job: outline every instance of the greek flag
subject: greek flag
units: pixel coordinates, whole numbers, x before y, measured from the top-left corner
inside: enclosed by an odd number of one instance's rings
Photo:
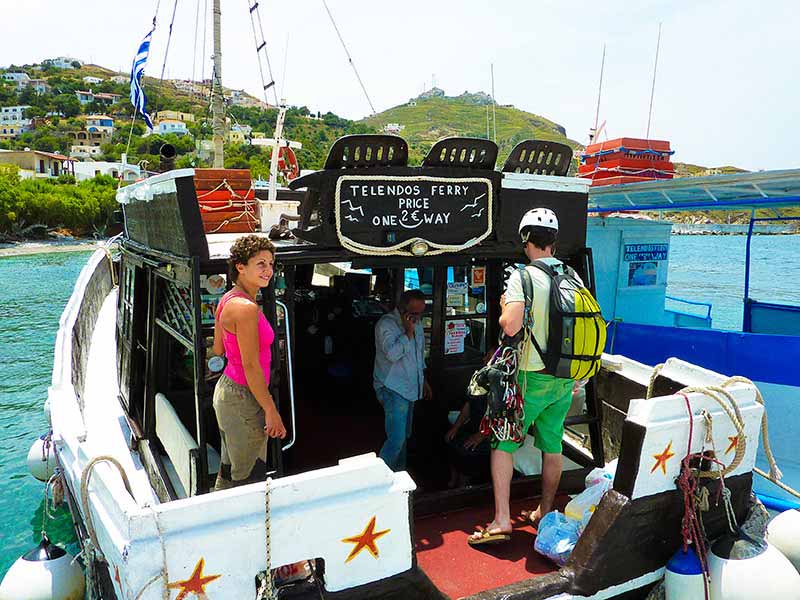
[[[139,47],[132,64],[130,84],[130,100],[136,111],[140,112],[149,129],[153,130],[153,125],[149,115],[146,111],[146,97],[142,85],[142,79],[146,63],[149,53],[151,39],[155,28],[155,25],[145,37]]]

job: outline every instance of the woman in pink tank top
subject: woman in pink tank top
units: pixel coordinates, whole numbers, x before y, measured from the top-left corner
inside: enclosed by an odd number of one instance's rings
[[[227,357],[227,365],[215,388],[213,402],[222,440],[221,464],[215,490],[262,480],[266,473],[267,437],[285,438],[286,430],[269,390],[271,355],[274,331],[254,299],[260,288],[267,287],[273,274],[275,248],[268,238],[249,235],[238,239],[231,247],[229,261],[229,277],[236,285],[221,298],[216,314],[213,353]]]

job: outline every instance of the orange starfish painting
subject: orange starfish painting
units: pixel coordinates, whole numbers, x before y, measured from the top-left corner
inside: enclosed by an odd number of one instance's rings
[[[390,532],[390,529],[375,532],[376,518],[377,517],[373,516],[363,531],[358,535],[342,539],[341,542],[355,544],[345,562],[349,562],[359,554],[362,550],[367,549],[376,560],[379,556],[379,551],[376,544],[376,540]]]
[[[206,598],[205,590],[205,586],[209,583],[221,577],[221,575],[215,575],[203,576],[204,563],[204,559],[200,558],[196,565],[192,574],[188,580],[173,582],[168,584],[168,588],[181,590],[178,594],[175,600],[184,600],[190,593],[202,599]]]
[[[671,440],[667,446],[661,454],[656,454],[652,455],[656,460],[650,472],[652,474],[660,467],[663,474],[666,475],[666,462],[676,454],[671,451],[672,442]]]

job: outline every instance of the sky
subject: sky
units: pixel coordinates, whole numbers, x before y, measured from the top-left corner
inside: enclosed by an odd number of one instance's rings
[[[326,0],[377,112],[404,103],[435,83],[449,95],[490,90],[493,64],[496,101],[544,116],[564,126],[569,137],[584,144],[595,119],[603,45],[606,51],[599,116],[609,138],[646,136],[659,22],[662,28],[649,137],[670,140],[675,153],[673,160],[708,166],[732,165],[751,170],[800,167],[794,141],[800,131],[800,54],[796,47],[800,15],[793,0],[755,2],[735,0],[600,2],[533,0],[458,1],[454,0]],[[63,54],[128,73],[136,48],[158,14],[146,75],[176,78],[209,77],[212,51],[211,0],[63,0],[0,0],[5,9],[0,42],[0,65],[33,63]],[[358,120],[372,113],[321,0],[260,0],[261,24],[277,88],[289,103]],[[222,84],[263,98],[248,0],[222,0]],[[167,53],[169,27],[175,5],[175,19]]]

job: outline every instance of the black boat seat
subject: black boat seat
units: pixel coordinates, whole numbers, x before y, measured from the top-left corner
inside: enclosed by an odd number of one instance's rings
[[[567,176],[573,155],[572,149],[568,146],[558,142],[538,140],[526,140],[517,144],[511,152],[504,165],[502,171],[509,172],[550,175],[561,176]]]
[[[340,137],[332,146],[329,151],[324,168],[325,170],[376,167],[397,167],[407,166],[408,160],[408,146],[406,141],[399,136],[385,135],[356,134]]]
[[[490,170],[494,169],[498,153],[498,146],[492,141],[478,138],[458,137],[452,137],[437,141],[425,157],[422,164],[423,167],[460,167]]]

